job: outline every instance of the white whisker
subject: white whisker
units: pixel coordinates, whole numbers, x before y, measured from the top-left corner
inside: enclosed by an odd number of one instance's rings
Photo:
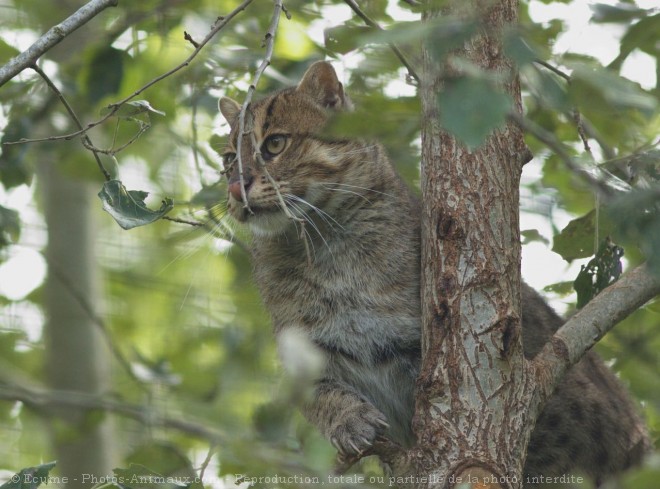
[[[296,204],[291,201],[292,200],[287,200],[287,204],[299,214],[298,218],[299,217],[305,220],[305,222],[309,223],[319,236],[322,240],[332,255],[330,247],[328,243],[313,220]]]
[[[284,194],[285,198],[293,199],[295,201],[308,206],[315,212],[319,215],[320,218],[334,230],[333,222],[343,230],[345,229],[339,222],[326,212],[310,203],[304,199],[295,195],[291,194]]]
[[[367,197],[357,192],[350,190],[338,188],[336,188],[324,187],[328,190],[332,191],[345,193],[354,195],[362,199],[366,202],[370,204],[372,203]]]
[[[332,185],[347,187],[364,190],[368,192],[376,193],[379,194],[391,197],[393,197],[393,195],[391,194],[379,191],[365,187],[354,185],[347,184],[343,183],[336,183],[330,182],[332,183],[322,183],[323,186]],[[339,190],[337,189],[331,189],[334,190]]]

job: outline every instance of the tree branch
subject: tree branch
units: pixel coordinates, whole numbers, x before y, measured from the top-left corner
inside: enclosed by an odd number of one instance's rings
[[[619,322],[660,293],[660,278],[651,274],[644,264],[625,274],[616,282],[601,292],[562,326],[534,359],[532,365],[541,395],[538,402],[542,403],[552,392],[570,366],[578,362],[586,352]]]
[[[40,67],[35,64],[30,67],[36,72],[37,72],[62,103],[78,128],[82,130],[83,128],[81,123],[75,112],[64,96],[58,88]],[[82,138],[83,143],[88,150],[89,148],[92,152],[99,168],[103,175],[106,181],[111,180],[111,176],[101,161],[97,151],[94,147],[88,135],[84,134]]]
[[[4,145],[29,143],[62,140],[69,140],[83,134],[114,116],[121,106],[134,98],[155,84],[188,66],[210,40],[223,28],[239,13],[245,9],[254,0],[244,0],[242,3],[226,16],[218,18],[211,30],[202,41],[198,43],[198,47],[181,63],[175,67],[153,79],[125,98],[107,106],[110,110],[103,117],[96,121],[88,124],[86,127],[75,132],[59,136],[54,136],[40,139],[22,140],[7,143],[3,143]]]
[[[539,125],[513,110],[508,114],[508,118],[515,123],[524,131],[530,134],[550,148],[565,164],[567,168],[581,178],[598,194],[608,199],[614,195],[613,189],[602,180],[596,177],[580,165],[571,155],[568,149],[556,136]],[[594,167],[595,171],[606,173],[612,178],[616,178],[604,169],[599,167]]]
[[[591,151],[588,144],[587,137],[594,139],[600,146],[606,159],[612,159],[616,157],[616,154],[606,141],[601,136],[592,124],[575,108],[573,111],[572,117],[576,124],[580,138],[582,139],[586,151],[591,154]],[[554,66],[542,60],[536,59],[535,63],[551,71],[563,79],[569,84],[571,83],[571,76]]]
[[[409,78],[418,86],[420,80],[418,75],[415,70],[402,52],[394,43],[388,42],[387,44],[408,71]],[[344,0],[347,5],[369,26],[381,31],[385,30],[376,22],[367,15],[358,5],[354,0]]]
[[[25,51],[21,53],[0,68],[0,87],[15,76],[24,70],[36,64],[37,60],[45,53],[74,31],[89,21],[101,12],[107,8],[117,6],[119,0],[91,0],[64,21],[50,29]]]
[[[264,38],[264,42],[266,49],[266,53],[262,62],[256,71],[252,82],[248,89],[247,93],[239,114],[239,130],[237,142],[237,154],[236,159],[238,166],[239,180],[242,199],[246,208],[250,211],[245,189],[243,172],[242,153],[242,142],[244,136],[253,130],[250,123],[249,132],[246,128],[246,114],[257,85],[262,74],[271,62],[274,45],[275,36],[279,22],[280,15],[282,11],[282,0],[274,0],[275,5],[274,10],[268,30]]]
[[[140,405],[127,403],[102,397],[78,392],[62,391],[43,391],[32,388],[23,387],[0,380],[0,400],[11,401],[19,401],[31,408],[42,411],[54,406],[68,408],[95,410],[100,410],[117,414],[137,421],[148,426],[174,429],[195,437],[206,440],[214,444],[226,443],[230,438],[219,431],[196,422],[178,418],[169,417],[145,408]]]

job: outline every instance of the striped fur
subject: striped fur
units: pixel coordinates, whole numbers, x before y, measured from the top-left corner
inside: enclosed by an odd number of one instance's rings
[[[395,172],[380,144],[359,140],[324,139],[324,127],[334,112],[350,105],[331,65],[321,62],[311,66],[298,86],[275,93],[250,106],[255,138],[264,157],[265,169],[255,154],[250,134],[242,139],[242,160],[249,210],[243,202],[236,160],[240,105],[224,97],[219,107],[232,128],[225,159],[230,166],[228,209],[233,219],[250,227],[254,234],[254,274],[279,339],[286,330],[299,332],[320,349],[326,366],[317,383],[314,400],[304,407],[305,414],[343,454],[353,455],[369,448],[378,435],[385,435],[408,447],[415,441],[410,425],[414,406],[414,387],[420,363],[420,281],[419,204]],[[638,462],[649,445],[645,428],[621,385],[593,353],[588,355],[568,376],[542,414],[531,440],[526,472],[531,475],[554,475],[574,470],[598,478]],[[523,338],[526,356],[532,357],[563,322],[532,289],[523,287]],[[276,154],[268,154],[267,147],[278,147],[277,135],[285,138],[284,148]],[[281,207],[281,198],[286,202],[290,214],[305,224],[286,216]],[[279,194],[268,177],[266,170],[279,187]]]

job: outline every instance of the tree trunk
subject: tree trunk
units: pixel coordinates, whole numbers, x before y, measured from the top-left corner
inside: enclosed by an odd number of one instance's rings
[[[425,71],[421,87],[423,114],[422,139],[422,273],[423,361],[419,382],[414,426],[419,445],[408,455],[414,474],[425,474],[429,479],[411,481],[419,487],[453,487],[460,483],[487,483],[483,487],[521,487],[525,450],[529,435],[524,398],[531,393],[521,343],[520,284],[519,193],[520,173],[529,153],[518,128],[510,125],[496,131],[475,151],[470,151],[440,127],[437,98],[445,77],[455,75],[449,66],[438,67],[431,54],[432,46],[425,46],[423,55]],[[476,2],[474,8],[487,27],[455,54],[482,68],[502,74],[506,78],[514,71],[510,62],[504,58],[498,34],[502,27],[517,22],[517,0],[500,0],[493,2]],[[521,110],[519,83],[515,77],[502,88],[515,100],[514,110]],[[425,12],[424,21],[431,22],[440,15],[439,9],[431,7]],[[465,8],[465,3],[453,2],[449,14]]]
[[[47,317],[45,337],[47,379],[52,390],[95,394],[107,391],[109,383],[109,355],[98,327],[94,322],[99,304],[97,267],[94,246],[96,237],[91,212],[96,200],[89,184],[61,174],[57,167],[57,161],[49,161],[40,168],[40,182],[44,191],[44,202],[48,234],[47,258],[48,262],[48,276],[45,288],[45,305]],[[110,474],[116,462],[114,451],[111,422],[104,413],[69,408],[65,409],[52,407],[50,425],[59,475],[68,478],[67,489],[91,487],[93,481],[85,479],[85,475],[100,477]]]

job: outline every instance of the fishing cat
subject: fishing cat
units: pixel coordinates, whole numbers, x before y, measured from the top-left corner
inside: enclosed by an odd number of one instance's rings
[[[242,179],[237,164],[240,104],[226,97],[219,101],[220,110],[232,128],[224,157],[228,173],[228,212],[236,221],[247,224],[254,234],[253,249],[254,275],[279,339],[289,330],[306,335],[322,352],[326,363],[323,374],[316,384],[313,401],[304,408],[304,413],[343,455],[355,455],[369,448],[381,434],[407,447],[414,443],[411,422],[414,406],[414,388],[420,365],[420,242],[419,203],[390,164],[382,147],[378,143],[324,137],[324,129],[332,114],[351,105],[331,65],[325,62],[313,63],[297,86],[281,90],[251,105],[247,119],[253,129],[241,139]],[[543,410],[531,439],[525,473],[549,476],[576,470],[596,478],[625,468],[641,459],[649,444],[645,428],[621,384],[592,352],[571,370]],[[535,291],[523,284],[522,301],[524,354],[530,359],[563,322]]]

